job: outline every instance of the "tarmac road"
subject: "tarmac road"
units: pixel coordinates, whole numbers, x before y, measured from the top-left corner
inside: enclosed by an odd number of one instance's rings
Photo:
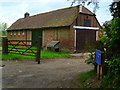
[[[71,57],[69,58],[61,58],[47,59],[43,59],[41,60],[41,64],[37,64],[33,61],[35,60],[25,60],[19,61],[15,60],[9,61],[10,60],[4,61],[3,60],[3,64],[6,66],[3,68],[2,69],[2,88],[71,88],[71,84],[73,80],[82,73],[90,70],[93,69],[93,66],[84,63],[84,59],[80,57]],[[74,87],[73,85],[72,87]]]

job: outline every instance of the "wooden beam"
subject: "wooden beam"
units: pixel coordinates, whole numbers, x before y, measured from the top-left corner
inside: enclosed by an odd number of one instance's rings
[[[84,29],[95,30],[99,30],[99,28],[97,27],[91,27],[79,26],[73,26],[73,28],[78,29]]]

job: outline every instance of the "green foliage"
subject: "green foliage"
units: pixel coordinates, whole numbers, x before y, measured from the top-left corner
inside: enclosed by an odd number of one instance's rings
[[[94,48],[92,48],[88,45],[91,45],[87,43],[87,48],[88,46],[87,50],[89,50],[90,54],[89,53],[89,58],[86,60],[84,61],[88,64],[92,63],[95,67],[96,68],[95,56],[95,48],[96,48],[97,49],[101,50],[102,52],[104,48],[104,47],[103,43],[101,41],[97,41],[95,42],[95,46],[96,47]]]
[[[0,23],[0,36],[7,36],[7,31],[6,31],[8,27],[7,23]]]
[[[111,85],[112,83],[112,79],[113,81],[112,76],[113,75],[109,74],[105,76],[104,77],[101,81],[101,87],[103,88],[108,87],[106,88],[110,87],[109,88],[111,87],[109,85],[113,86]],[[110,78],[111,78],[111,79],[110,80]]]
[[[104,50],[104,46],[102,42],[100,41],[96,41],[94,46],[92,45],[94,47],[91,47],[90,42],[86,41],[85,47],[86,45],[86,51],[87,49],[89,53],[90,51],[89,58],[86,60],[84,61],[88,64],[92,63],[95,67],[96,68],[95,55],[95,49],[98,49],[102,51]]]
[[[103,41],[102,43],[99,39],[99,41],[96,41],[95,46],[95,48],[99,50],[104,51],[104,46]]]
[[[4,31],[7,30],[8,26],[7,23],[0,23],[0,31]]]
[[[57,52],[45,50],[46,51],[42,51],[41,54],[42,56],[40,57],[45,58],[58,58],[65,57],[69,57],[71,55],[69,53],[59,52]]]
[[[119,85],[120,81],[119,77],[120,79],[120,48],[119,50],[120,42],[120,18],[116,18],[118,19],[113,20],[111,24],[105,25],[105,28],[101,31],[103,31],[103,34],[101,40],[104,44],[106,48],[106,57],[108,68],[108,73],[104,78],[102,82],[103,87],[106,83],[107,84],[109,88],[110,84],[113,88],[120,88]],[[110,82],[107,82],[107,80],[110,80]]]
[[[6,37],[7,35],[7,31],[0,31],[0,36],[2,36]]]
[[[115,58],[117,57],[114,58],[111,60],[107,62],[109,66],[112,70],[111,72],[115,74],[115,75],[120,74],[119,70],[120,72],[120,57],[118,58],[119,57]]]
[[[116,88],[120,88],[119,84],[120,82],[120,48],[119,50],[120,42],[120,18],[118,18],[114,20],[110,23],[112,24],[108,24],[104,26],[106,27],[102,29],[102,33],[100,41],[97,41],[96,44],[96,49],[98,49],[106,53],[105,54],[105,56],[104,54],[106,62],[105,64],[107,68],[106,67],[107,73],[103,79],[101,83],[101,87]],[[95,55],[93,54],[96,54],[91,52],[90,55],[89,59],[85,61],[88,63],[94,63],[95,61]]]
[[[117,75],[115,76],[109,72],[107,75],[105,75],[101,81],[100,86],[102,88],[114,88],[118,90],[120,89],[120,84],[119,86],[120,82],[119,80],[120,76],[120,75]]]
[[[118,19],[113,20],[111,24],[105,26],[105,28],[103,30],[103,35],[101,39],[102,42],[106,43],[107,48],[111,51],[111,53],[110,51],[111,55],[115,55],[115,54],[119,56],[120,54],[120,50],[118,49],[120,44],[120,18]]]
[[[21,55],[13,54],[2,54],[2,60],[17,60],[28,59],[32,59],[36,57],[30,56]]]
[[[90,52],[89,57],[87,60],[84,61],[88,64],[92,63],[93,65],[95,62],[95,52]]]
[[[111,63],[111,60],[114,61],[114,57],[115,58],[119,58],[120,54],[119,46],[120,44],[120,18],[113,20],[111,24],[105,26],[104,30],[103,28],[103,32],[104,32],[102,37],[101,40],[103,42],[106,44],[105,46],[107,50],[106,52],[107,54],[107,58],[109,61],[108,60],[108,64],[110,60]],[[117,59],[115,59],[115,60],[119,60]]]
[[[118,0],[118,2],[112,2],[112,4],[110,6],[110,12],[111,12],[113,17],[115,18],[119,17],[120,19],[120,1]]]

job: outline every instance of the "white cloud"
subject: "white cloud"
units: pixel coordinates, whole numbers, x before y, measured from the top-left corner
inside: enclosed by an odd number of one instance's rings
[[[63,8],[63,7],[59,7],[62,3],[64,7],[65,5],[65,4],[67,5],[68,4],[67,0],[66,1],[62,0],[0,0],[0,12],[3,12],[1,13],[0,14],[0,18],[1,18],[0,22],[5,22],[9,24],[10,25],[18,19],[23,17],[23,16],[25,12],[29,12],[31,16],[32,15],[37,14],[43,12],[54,10],[59,8]],[[58,4],[60,5],[57,5]]]
[[[23,17],[23,15],[28,9],[28,4],[18,4],[16,5],[6,7],[8,6],[4,6],[0,7],[0,12],[3,12],[1,13],[0,14],[1,22],[5,22],[9,24],[10,26],[11,24],[12,23],[16,20],[21,17]]]
[[[64,2],[64,0],[0,0],[0,2],[30,2],[28,3],[33,2],[37,2],[46,3],[59,2]],[[68,0],[66,0],[66,1],[67,1]]]
[[[68,2],[67,0],[0,0],[0,22],[5,22],[9,24],[10,25],[18,19],[21,18],[25,17],[24,16],[24,14],[25,12],[29,12],[31,16],[32,15],[38,14],[42,12],[51,11],[57,9],[68,7],[71,5],[71,1]],[[100,11],[98,10],[99,12],[96,13],[99,21],[101,22],[99,23],[101,23],[107,20],[110,20],[111,19],[110,15],[108,18],[108,14],[107,12],[102,12],[106,10],[102,9],[100,9]],[[86,6],[92,11],[94,6],[90,7],[91,6]],[[113,0],[100,0],[100,2],[102,1],[104,3],[103,1],[105,1],[107,2],[105,3],[109,3],[106,1],[113,1]],[[106,7],[104,8],[106,8],[110,7],[108,6]],[[100,7],[104,6],[106,5],[103,5]],[[105,14],[104,15],[104,16],[101,15]],[[105,18],[106,16],[107,18]]]

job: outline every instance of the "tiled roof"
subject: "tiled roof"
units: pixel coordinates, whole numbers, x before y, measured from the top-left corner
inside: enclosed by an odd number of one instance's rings
[[[25,29],[34,29],[43,28],[54,27],[58,27],[67,26],[71,25],[78,15],[79,11],[79,9],[80,7],[82,11],[80,12],[83,13],[93,14],[93,13],[89,11],[89,10],[82,6],[81,7],[77,6],[73,6],[75,7],[71,7],[57,10],[44,13],[39,14],[32,16],[26,17],[28,18],[23,18],[19,19],[14,23],[10,26],[8,30],[12,30]]]

